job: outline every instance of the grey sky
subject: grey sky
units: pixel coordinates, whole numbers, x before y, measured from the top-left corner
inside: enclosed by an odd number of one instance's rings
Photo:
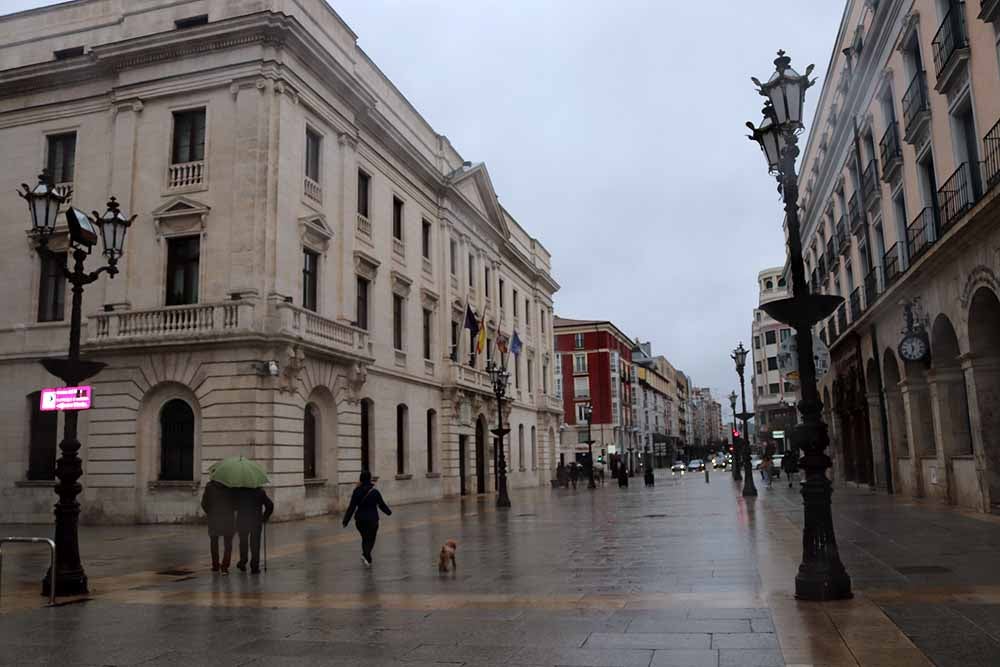
[[[695,383],[725,394],[737,384],[729,352],[740,339],[749,345],[751,312],[756,302],[756,272],[784,261],[780,202],[759,150],[745,139],[744,121],[758,121],[761,102],[748,77],[769,77],[775,50],[785,48],[800,71],[813,61],[821,84],[844,5],[840,0],[625,1],[600,3],[578,0],[464,0],[332,0],[331,4],[359,36],[359,44],[412,103],[469,160],[486,162],[502,204],[553,253],[555,277],[563,287],[556,297],[556,313],[568,317],[610,319],[631,336],[653,341],[654,350],[691,375]],[[3,13],[53,3],[36,0],[0,0]],[[810,115],[819,94],[819,86],[810,91]]]

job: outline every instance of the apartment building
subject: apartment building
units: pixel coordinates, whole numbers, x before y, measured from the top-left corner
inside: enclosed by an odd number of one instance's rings
[[[0,17],[0,138],[8,163],[0,192],[0,237],[10,250],[0,270],[8,289],[0,320],[1,522],[51,520],[55,456],[63,419],[38,410],[38,390],[58,383],[36,360],[66,354],[69,315],[60,263],[41,261],[25,236],[29,213],[13,191],[45,168],[78,208],[100,210],[110,194],[135,218],[118,276],[88,285],[84,297],[84,356],[108,364],[92,381],[95,403],[81,418],[83,520],[93,522],[185,521],[198,515],[198,497],[211,463],[233,454],[252,457],[267,467],[280,518],[340,510],[362,468],[373,471],[388,498],[405,502],[493,490],[496,449],[489,435],[497,410],[483,356],[471,358],[463,323],[470,304],[491,332],[518,333],[525,347],[514,363],[510,400],[502,408],[511,429],[507,457],[513,487],[546,483],[553,465],[562,408],[553,395],[553,281],[549,253],[500,205],[485,164],[468,162],[417,112],[362,50],[349,26],[322,0],[233,2],[223,0],[80,0]],[[67,229],[59,227],[51,246],[65,253]]]
[[[632,360],[636,370],[637,383],[633,389],[634,402],[633,421],[638,429],[639,445],[644,454],[652,454],[656,466],[666,466],[673,462],[679,439],[677,426],[674,388],[672,384],[673,368],[663,355],[653,356],[651,342],[640,342],[637,338],[632,353]]]
[[[819,334],[830,347],[832,368],[820,385],[826,420],[831,427],[835,478],[988,512],[1000,503],[1000,415],[995,406],[1000,384],[996,361],[1000,356],[1000,224],[1000,64],[998,60],[1000,4],[994,0],[850,0],[846,6],[800,164],[802,234],[811,289],[843,296],[846,303],[819,327]]]
[[[796,379],[787,377],[779,365],[781,348],[794,334],[791,328],[772,319],[762,308],[765,303],[790,296],[783,273],[783,267],[774,267],[761,271],[758,275],[759,302],[753,313],[752,330],[752,384],[754,419],[756,426],[756,442],[763,447],[773,446],[778,453],[788,449],[786,436],[797,423],[798,383]]]
[[[585,412],[588,405],[592,408],[591,431],[595,458],[599,453],[622,455],[634,463],[640,449],[637,428],[633,421],[633,400],[636,375],[632,359],[633,342],[619,328],[609,321],[572,319],[555,316],[554,323],[556,361],[559,371],[557,391],[562,403],[564,424],[561,429],[560,457],[567,462],[574,460],[577,453],[587,452],[587,423]]]

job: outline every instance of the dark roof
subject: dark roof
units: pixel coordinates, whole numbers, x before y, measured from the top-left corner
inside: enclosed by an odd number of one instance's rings
[[[564,318],[557,315],[554,318],[554,327],[567,326],[595,325],[602,324],[612,324],[606,320],[587,320]]]

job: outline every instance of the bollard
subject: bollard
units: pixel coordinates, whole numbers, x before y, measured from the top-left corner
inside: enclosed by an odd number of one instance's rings
[[[44,543],[48,545],[50,550],[50,571],[53,578],[53,584],[50,585],[49,606],[55,606],[55,589],[54,580],[56,568],[56,549],[53,539],[32,537],[9,537],[0,539],[0,597],[2,597],[2,585],[3,543],[20,543],[39,544]]]
[[[710,469],[709,465],[705,465],[704,471],[705,473],[705,483],[710,483],[710,479],[709,477],[710,473]]]

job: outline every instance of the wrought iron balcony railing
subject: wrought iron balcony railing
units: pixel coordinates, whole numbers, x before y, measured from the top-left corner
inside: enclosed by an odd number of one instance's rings
[[[862,288],[859,287],[854,290],[849,297],[850,317],[851,322],[857,321],[860,317],[863,311],[862,298]]]
[[[888,126],[879,143],[880,153],[880,158],[882,166],[882,179],[888,182],[891,178],[894,172],[902,163],[902,158],[899,137],[898,123],[894,120]]]
[[[849,253],[851,246],[845,216],[842,215],[836,226],[836,242],[837,248],[840,253],[845,255]]]
[[[871,308],[882,291],[882,284],[880,270],[880,266],[875,266],[866,276],[864,280],[865,302],[865,309]]]
[[[825,255],[820,255],[817,261],[817,269],[820,275],[820,280],[827,272],[826,266]],[[820,281],[817,281],[817,285],[820,282]]]
[[[893,246],[887,251],[883,257],[884,277],[884,289],[888,289],[901,274],[901,270],[898,251],[898,244],[893,244]]]
[[[838,332],[842,335],[846,331],[848,324],[846,302],[841,302],[837,310],[837,320]]]
[[[878,164],[873,158],[865,168],[862,175],[862,193],[866,206],[870,208],[879,201],[881,194],[878,175]]]
[[[902,100],[904,126],[908,141],[912,137],[921,115],[930,110],[926,78],[926,73],[922,70],[917,72],[907,88]]]
[[[907,249],[910,264],[918,260],[936,239],[935,224],[936,210],[932,207],[925,207],[907,227]]]
[[[957,51],[968,46],[968,37],[965,19],[965,2],[961,0],[951,0],[950,7],[932,41],[932,46],[936,75],[940,77]]]
[[[990,190],[998,183],[1000,183],[1000,121],[998,121],[985,136],[983,141],[984,145],[985,159],[983,165],[983,171],[986,190]]]
[[[826,256],[828,259],[829,267],[829,271],[832,272],[836,270],[837,262],[837,247],[834,235],[831,235],[827,242],[826,249]]]
[[[973,206],[978,198],[977,192],[979,188],[969,163],[963,163],[958,168],[938,190],[938,200],[941,210],[941,229],[942,233],[948,229]],[[979,165],[974,165],[977,169]]]

